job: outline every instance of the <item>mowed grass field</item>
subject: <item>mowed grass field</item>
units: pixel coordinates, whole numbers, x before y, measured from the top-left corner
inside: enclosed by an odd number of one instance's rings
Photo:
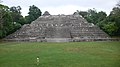
[[[52,43],[44,42],[46,43],[36,42],[5,42],[7,43],[1,42],[0,45],[0,67],[120,67],[120,42],[78,42],[60,43]],[[36,57],[39,56],[40,58],[40,62],[38,66],[36,63]]]

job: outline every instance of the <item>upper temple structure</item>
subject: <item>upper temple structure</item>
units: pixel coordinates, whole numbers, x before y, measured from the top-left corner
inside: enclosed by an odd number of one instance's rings
[[[28,41],[45,42],[67,42],[84,41],[95,41],[104,40],[108,38],[109,38],[109,36],[97,26],[92,23],[88,23],[82,16],[76,13],[75,13],[72,15],[50,15],[50,14],[47,10],[44,14],[30,24],[26,24],[24,25],[18,30],[12,34],[11,34],[5,38],[5,40],[16,41]]]

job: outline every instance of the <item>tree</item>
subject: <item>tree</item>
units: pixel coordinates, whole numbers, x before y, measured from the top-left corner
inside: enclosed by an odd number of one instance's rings
[[[10,8],[10,12],[11,10],[12,12],[21,14],[21,10],[20,12],[21,8],[20,6],[14,7],[16,6],[14,6]]]
[[[21,10],[20,6],[16,7],[13,7],[9,8],[8,6],[0,4],[0,38],[2,38],[12,33],[21,27],[21,24],[20,23],[24,21],[20,11]]]
[[[28,15],[29,13],[29,15],[25,17],[28,24],[29,23],[30,23],[36,19],[40,16],[41,16],[41,12],[42,13],[40,9],[34,5],[32,5],[31,7],[30,5],[29,11]]]
[[[96,21],[98,18],[97,12],[95,8],[91,9],[90,9],[86,12],[88,12],[87,17],[85,17],[88,22],[91,23],[97,24],[97,21]]]
[[[94,9],[90,9],[87,11],[79,11],[77,9],[77,12],[79,12],[80,15],[86,19],[89,23],[93,23],[96,24],[97,15],[97,11]]]
[[[79,11],[79,14],[83,16],[89,23],[93,23],[98,26],[103,30],[109,34],[110,35],[114,35],[118,28],[116,24],[116,23],[115,19],[113,20],[115,21],[109,21],[112,20],[113,19],[113,18],[112,19],[109,15],[108,18],[106,13],[102,11],[98,12],[94,9],[90,9],[87,11]],[[117,10],[119,13],[118,9],[114,12],[115,11],[111,12],[111,14],[116,14]],[[114,19],[115,18],[117,17],[114,17]],[[115,10],[115,9],[114,8],[114,10]],[[113,16],[114,15],[112,15],[112,16]],[[118,19],[117,18],[117,20],[118,20]]]
[[[102,21],[97,24],[99,27],[105,31],[110,35],[115,36],[120,35],[120,8],[118,7],[114,7],[110,13],[110,15],[108,16]],[[99,16],[100,16],[100,15],[99,14]],[[105,15],[104,16],[105,18]]]
[[[25,23],[25,19],[21,14],[21,9],[23,9],[19,6],[16,7],[14,6],[10,8],[11,15],[14,23],[15,22],[16,22],[22,25],[26,24]]]
[[[115,22],[108,22],[108,24],[104,25],[103,29],[110,35],[114,35],[118,28],[119,27],[117,27]]]
[[[97,13],[98,16],[96,17],[98,17],[96,22],[98,23],[104,20],[107,16],[107,14],[105,12],[101,11]]]
[[[113,8],[108,17],[106,13],[102,11],[98,12],[94,9],[90,9],[87,11],[79,11],[79,14],[83,16],[89,23],[93,23],[100,27],[100,28],[106,32],[110,35],[114,36],[115,34],[115,36],[118,35],[120,36],[120,0],[119,1],[116,6],[116,7]]]
[[[12,18],[10,14],[9,7],[4,5],[0,4],[0,38],[4,37],[8,34],[13,30],[13,27]]]
[[[87,11],[79,11],[79,14],[83,16],[89,23],[93,23],[96,24],[105,19],[107,15],[106,13],[102,11],[98,12],[94,9],[90,9]]]
[[[117,4],[118,7],[120,7],[120,0],[119,0]]]
[[[41,14],[40,8],[39,10],[38,7],[34,6],[35,5],[31,6],[30,5],[29,14],[25,19],[21,14],[21,9],[23,9],[19,6],[15,7],[15,6],[9,8],[8,6],[0,4],[0,38],[2,38],[14,32],[20,28],[22,24],[23,25],[26,24],[26,21],[29,21],[29,23],[38,18]]]
[[[115,22],[116,26],[117,27],[118,27],[116,32],[115,35],[120,35],[120,8],[118,7],[114,7],[109,16],[109,21],[114,22]]]

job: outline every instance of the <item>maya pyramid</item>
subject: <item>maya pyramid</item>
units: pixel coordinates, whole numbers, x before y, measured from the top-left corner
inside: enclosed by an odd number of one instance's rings
[[[24,25],[18,30],[12,34],[8,35],[5,39],[7,40],[14,41],[29,41],[46,42],[62,42],[79,41],[89,41],[102,40],[108,38],[109,38],[109,36],[97,26],[91,23],[89,23],[81,16],[76,13],[77,14],[69,15],[50,15],[49,12],[46,11],[44,14],[30,24],[26,24]]]

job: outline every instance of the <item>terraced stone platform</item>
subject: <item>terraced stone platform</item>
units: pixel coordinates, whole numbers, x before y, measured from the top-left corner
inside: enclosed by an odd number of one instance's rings
[[[103,31],[97,26],[91,23],[89,23],[81,16],[77,14],[71,15],[50,15],[47,11],[45,15],[44,13],[43,16],[41,16],[30,24],[26,24],[21,27],[21,28],[12,34],[11,34],[5,38],[5,40],[14,41],[29,41],[46,42],[62,42],[79,41],[93,41],[98,39],[99,40],[110,39],[110,37]]]

